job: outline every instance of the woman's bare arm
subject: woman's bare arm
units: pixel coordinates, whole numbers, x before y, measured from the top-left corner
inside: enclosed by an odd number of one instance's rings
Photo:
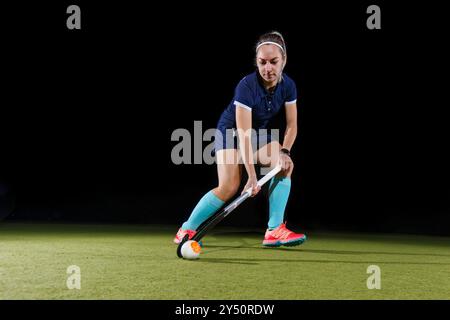
[[[256,177],[256,172],[254,166],[253,152],[251,140],[252,118],[252,111],[236,106],[236,119],[237,129],[239,141],[239,147],[241,154],[247,173],[249,177]]]
[[[285,106],[286,118],[286,128],[284,137],[283,142],[283,147],[281,148],[287,148],[285,149],[291,150],[292,147],[296,139],[297,135],[297,106],[295,102],[291,104]]]

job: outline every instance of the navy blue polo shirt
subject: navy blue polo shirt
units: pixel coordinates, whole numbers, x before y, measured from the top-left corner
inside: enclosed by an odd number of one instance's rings
[[[224,111],[220,117],[217,127],[221,132],[228,129],[236,128],[236,108],[240,107],[252,112],[252,128],[257,129],[267,128],[269,121],[281,110],[283,106],[289,107],[290,104],[296,103],[297,97],[297,92],[295,82],[283,72],[281,81],[277,84],[275,89],[271,92],[265,89],[258,73],[255,71],[242,79],[236,87],[234,96],[231,102]]]

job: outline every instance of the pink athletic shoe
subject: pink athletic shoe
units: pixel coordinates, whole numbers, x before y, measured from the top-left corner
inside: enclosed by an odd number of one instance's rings
[[[287,246],[296,246],[302,244],[306,239],[306,235],[302,234],[298,234],[293,232],[286,228],[286,225],[283,223],[278,227],[271,231],[267,230],[265,236],[263,243],[264,246],[273,247],[278,247],[282,245]]]
[[[185,236],[187,233],[189,236],[189,240],[193,238],[196,233],[196,231],[194,230],[184,230],[181,228],[180,228],[177,233],[173,241],[175,244],[179,244]]]

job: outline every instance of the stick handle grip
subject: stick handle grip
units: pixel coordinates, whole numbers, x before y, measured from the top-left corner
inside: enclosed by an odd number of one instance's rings
[[[281,167],[278,165],[273,169],[257,182],[258,187],[262,187],[266,182],[272,178],[281,171]],[[246,191],[246,193],[250,196],[252,193],[252,188],[248,188]]]

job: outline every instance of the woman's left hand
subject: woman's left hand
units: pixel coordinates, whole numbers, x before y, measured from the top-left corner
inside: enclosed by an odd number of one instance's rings
[[[280,165],[282,170],[284,171],[288,171],[293,165],[292,159],[291,159],[289,155],[284,153],[280,153],[279,162]]]

